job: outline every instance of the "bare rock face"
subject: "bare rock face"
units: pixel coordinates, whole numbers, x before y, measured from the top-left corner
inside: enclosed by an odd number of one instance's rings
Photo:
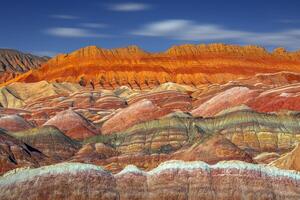
[[[43,127],[35,128],[24,131],[10,133],[10,135],[21,140],[27,144],[36,148],[51,159],[54,162],[64,161],[74,155],[80,147],[80,144],[74,141],[70,138],[63,134],[60,130],[53,126],[45,126]]]
[[[19,131],[26,130],[32,128],[33,128],[33,126],[23,118],[21,116],[17,115],[6,115],[2,117],[0,117],[0,128],[2,128],[8,131]]]
[[[10,170],[21,167],[38,167],[42,165],[42,164],[46,162],[46,156],[43,154],[37,149],[36,149],[29,145],[5,133],[4,131],[0,130],[0,174],[2,174]]]
[[[287,153],[283,155],[279,158],[270,163],[269,165],[277,167],[283,169],[291,170],[295,170],[300,171],[300,157],[299,159],[300,151],[300,147],[298,143],[295,148],[290,152]]]
[[[247,199],[296,199],[300,198],[299,184],[300,180],[300,174],[294,171],[285,171],[272,167],[260,165],[248,164],[243,162],[233,161],[221,162],[214,165],[209,165],[201,161],[193,162],[171,161],[163,163],[153,170],[146,172],[140,170],[134,166],[128,166],[124,170],[117,174],[113,175],[94,165],[74,163],[64,163],[33,169],[23,169],[5,174],[0,180],[0,199],[19,199],[26,192],[26,199],[33,199],[100,199],[112,200],[119,199],[140,199],[153,200],[158,199],[167,200],[171,199],[180,200],[190,200],[205,199],[209,200],[218,199],[230,200]],[[48,184],[50,178],[54,180],[51,185],[51,191]]]
[[[64,133],[69,137],[75,139],[82,139],[96,135],[99,133],[96,127],[84,117],[74,111],[70,109],[58,113],[58,114],[49,120],[44,124],[44,126],[48,125],[52,125],[56,127]]]

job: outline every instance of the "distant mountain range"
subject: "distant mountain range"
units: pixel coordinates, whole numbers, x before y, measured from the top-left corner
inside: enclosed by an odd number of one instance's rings
[[[43,63],[50,59],[49,57],[41,57],[34,55],[26,53],[23,53],[19,51],[11,49],[0,49],[0,82],[4,82],[18,75],[19,74],[29,71],[31,69],[35,69],[37,68]]]
[[[126,85],[132,88],[147,88],[167,82],[175,82],[180,84],[195,85],[215,83],[223,83],[240,78],[247,78],[259,73],[273,73],[283,71],[300,72],[300,52],[288,52],[283,48],[277,48],[273,52],[269,52],[263,48],[258,46],[243,46],[219,44],[210,44],[206,45],[182,45],[172,47],[165,52],[155,53],[150,53],[143,50],[136,46],[130,46],[123,48],[109,49],[105,49],[94,46],[85,47],[69,54],[61,54],[51,59],[45,63],[37,70],[32,70],[14,79],[13,82],[19,81],[24,82],[34,82],[43,80],[61,82],[65,81],[77,83],[84,78],[87,82],[92,81],[96,84],[100,84],[103,88],[114,88],[121,85]]]

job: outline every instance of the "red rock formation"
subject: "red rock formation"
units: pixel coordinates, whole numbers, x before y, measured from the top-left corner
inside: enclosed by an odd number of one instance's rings
[[[115,87],[119,85],[128,85],[134,88],[139,87],[145,88],[152,87],[161,83],[170,82],[183,83],[191,85],[198,85],[204,83],[222,83],[239,78],[252,76],[258,73],[263,73],[285,71],[300,72],[300,52],[277,52],[270,53],[261,47],[253,46],[239,46],[219,44],[211,44],[209,45],[188,45],[174,46],[165,52],[159,53],[147,53],[135,46],[130,46],[126,48],[112,49],[104,49],[93,46],[80,49],[72,53],[60,55],[50,60],[46,63],[38,70],[33,70],[13,80],[14,81],[34,82],[42,80],[79,82],[82,78],[87,81],[91,80],[107,88]]]
[[[99,132],[95,126],[90,122],[79,114],[74,111],[70,109],[58,113],[58,114],[46,122],[44,125],[52,125],[58,128],[68,136],[71,138],[76,139],[84,139],[84,138],[93,136],[98,134]]]

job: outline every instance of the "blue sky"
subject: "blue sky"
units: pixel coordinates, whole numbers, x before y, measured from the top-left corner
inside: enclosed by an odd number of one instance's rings
[[[251,44],[261,45],[271,50],[275,47],[282,46],[290,50],[300,49],[300,0],[294,0],[285,1],[279,0],[253,0],[249,1],[235,0],[211,0],[207,1],[195,0],[178,1],[174,0],[143,0],[121,1],[95,0],[53,0],[49,1],[33,0],[20,0],[16,1],[1,1],[0,24],[0,48],[11,48],[42,55],[53,55],[57,53],[66,53],[85,46],[94,45],[106,48],[122,47],[135,44],[148,51],[163,51],[175,44],[190,43],[204,43],[219,42],[244,45]]]

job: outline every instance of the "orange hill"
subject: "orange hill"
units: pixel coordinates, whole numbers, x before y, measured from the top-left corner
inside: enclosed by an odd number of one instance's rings
[[[32,70],[10,81],[30,82],[34,82],[44,80],[62,82],[60,81],[78,82],[82,78],[88,81],[93,80],[95,84],[99,84],[105,87],[115,87],[119,85],[128,85],[132,87],[150,87],[157,84],[171,81],[183,84],[197,85],[205,83],[222,83],[239,78],[243,78],[251,76],[258,73],[266,73],[282,71],[300,72],[300,51],[294,52],[287,52],[282,48],[278,48],[270,53],[261,47],[255,46],[242,46],[219,44],[214,44],[202,45],[184,45],[172,47],[165,52],[157,53],[149,53],[142,50],[136,46],[129,46],[125,48],[109,49],[99,48],[95,46],[91,46],[80,49],[69,54],[62,54],[55,57],[43,64],[41,68]]]

